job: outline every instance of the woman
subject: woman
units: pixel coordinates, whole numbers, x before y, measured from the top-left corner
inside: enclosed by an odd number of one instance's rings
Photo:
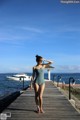
[[[49,67],[50,65],[51,63],[52,65],[52,62],[47,60],[43,59],[43,57],[36,55],[36,59],[37,65],[33,67],[33,71],[32,80],[30,80],[34,82],[33,83],[35,94],[35,100],[37,107],[37,112],[40,113],[44,113],[42,106],[42,98],[45,86],[44,74],[43,69]],[[44,64],[41,62],[45,61],[49,63]],[[32,88],[32,85],[31,86]]]

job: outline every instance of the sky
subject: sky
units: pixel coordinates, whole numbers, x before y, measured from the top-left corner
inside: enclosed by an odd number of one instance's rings
[[[0,0],[0,73],[17,72],[31,72],[34,65],[36,65],[35,57],[37,54],[47,59],[55,62],[51,65],[55,67],[55,69],[51,71],[54,72],[69,72],[73,73],[80,72],[80,3],[63,3],[64,0]]]

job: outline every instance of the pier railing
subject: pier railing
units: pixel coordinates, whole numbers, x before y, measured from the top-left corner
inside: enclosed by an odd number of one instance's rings
[[[71,94],[72,94],[79,98],[80,100],[80,84],[74,84],[76,83],[76,79],[72,78],[74,77],[69,77],[68,79],[68,83],[66,85],[65,81],[60,80],[63,78],[59,75],[57,76],[54,75],[53,78],[53,82],[56,86],[68,91],[69,93],[69,101],[71,98]]]
[[[76,83],[76,79],[72,78],[74,77],[69,77],[68,80],[68,84],[64,83],[66,82],[61,80],[62,78],[59,74],[59,76],[55,77],[57,76],[53,76],[53,82],[55,86],[64,91],[65,95],[67,95],[67,98],[70,100],[74,100],[75,104],[75,107],[79,109],[80,111],[80,84],[74,84]]]

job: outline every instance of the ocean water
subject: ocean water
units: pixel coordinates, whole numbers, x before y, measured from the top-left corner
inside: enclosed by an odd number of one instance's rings
[[[12,80],[7,79],[7,76],[11,76],[17,73],[9,73],[7,74],[0,74],[0,98],[5,97],[3,96],[8,95],[14,92],[19,91],[23,88],[23,82],[22,81],[18,81]],[[28,82],[24,81],[24,87],[27,87],[28,86],[30,82]]]
[[[9,76],[11,76],[15,74],[16,73],[10,73],[6,74],[2,73],[4,74],[0,74],[0,98],[1,98],[12,93],[13,92],[21,90],[23,87],[23,82],[21,81],[8,80],[6,77]],[[65,73],[61,74],[63,73],[51,73],[51,80],[56,81],[58,81],[58,78],[62,78],[60,80],[60,82],[65,82],[67,85],[69,82],[69,78],[72,77],[74,78],[75,82],[75,84],[80,84],[80,73],[72,73],[74,74],[68,73],[63,74]],[[31,83],[26,81],[25,81],[24,83],[24,87],[26,87]],[[45,80],[46,79],[48,79],[48,75],[46,72],[44,75]],[[26,73],[29,75],[31,75],[31,73]]]

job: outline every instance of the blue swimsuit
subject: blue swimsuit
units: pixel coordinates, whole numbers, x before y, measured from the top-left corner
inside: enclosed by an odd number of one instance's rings
[[[45,84],[44,76],[44,72],[42,68],[38,69],[35,69],[35,71],[36,77],[34,82],[38,84],[39,85],[43,84],[44,82]]]

